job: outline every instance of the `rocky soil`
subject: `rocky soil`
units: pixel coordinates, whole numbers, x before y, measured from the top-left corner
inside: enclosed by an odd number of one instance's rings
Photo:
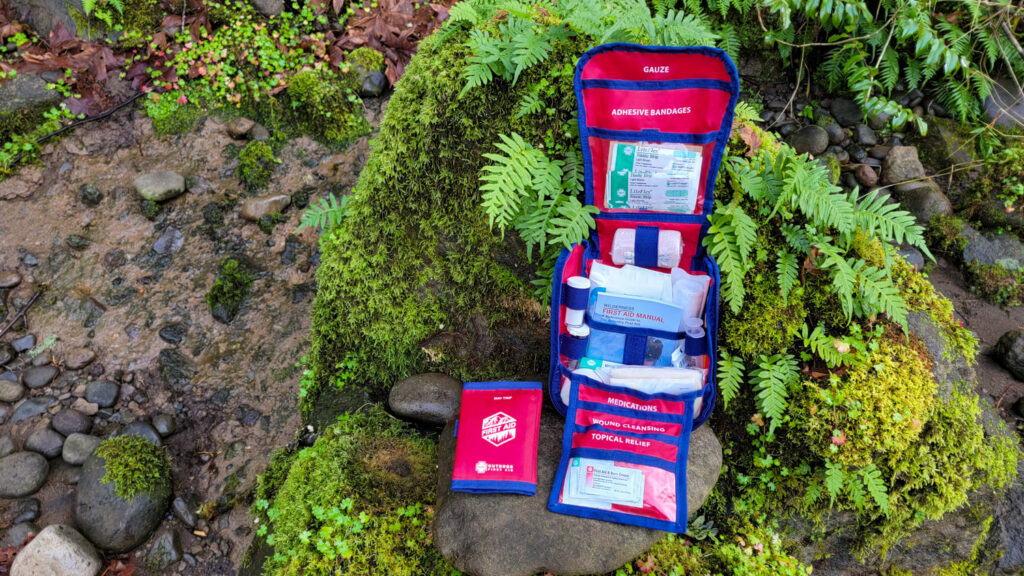
[[[249,195],[234,174],[243,139],[233,139],[226,122],[207,117],[191,134],[158,138],[144,113],[128,108],[45,146],[39,161],[0,183],[0,330],[35,296],[24,326],[20,321],[0,339],[0,475],[5,492],[0,495],[0,529],[6,545],[20,544],[28,532],[52,525],[75,525],[76,492],[82,466],[101,437],[122,433],[141,435],[166,446],[173,461],[173,504],[158,511],[160,526],[140,549],[138,574],[234,575],[251,537],[251,520],[240,497],[253,485],[273,450],[291,443],[300,421],[296,407],[301,370],[296,365],[307,349],[315,270],[319,259],[315,230],[295,232],[303,206],[331,191],[341,195],[351,188],[369,150],[366,137],[342,152],[329,150],[305,137],[284,144],[269,190]],[[205,300],[224,258],[234,257],[254,273],[253,289],[232,321],[226,324],[213,318]],[[145,217],[137,177],[162,170],[172,183],[153,221]],[[258,208],[250,197],[272,194],[291,199],[270,234],[242,214]],[[375,127],[384,102],[366,101],[366,115]],[[176,176],[182,177],[187,191],[182,194]]]

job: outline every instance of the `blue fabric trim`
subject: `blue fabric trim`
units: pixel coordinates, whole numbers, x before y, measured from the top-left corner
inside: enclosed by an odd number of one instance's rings
[[[536,483],[512,481],[452,480],[451,485],[451,490],[454,491],[481,494],[493,494],[502,493],[519,494],[528,496],[532,496],[536,494]]]
[[[573,433],[585,433],[591,430],[598,430],[617,435],[647,440],[656,440],[674,445],[678,442],[678,437],[672,435],[657,433],[645,433],[609,428],[600,424],[594,424],[587,426],[572,423]],[[567,421],[566,426],[571,425]]]
[[[647,337],[635,334],[626,334],[625,336],[622,359],[622,363],[628,365],[643,365],[645,360],[647,341]]]
[[[562,297],[561,301],[562,305],[569,309],[580,310],[586,309],[589,299],[590,289],[576,288],[564,283],[562,290]]]
[[[601,382],[591,381],[594,383],[587,383],[590,387],[611,393],[627,395],[638,399],[642,401],[659,400],[678,402],[687,402],[695,399],[703,394],[703,390],[675,394],[669,393],[656,393],[650,394],[634,390],[602,383]]]
[[[574,337],[568,334],[561,334],[559,337],[560,342],[561,354],[571,359],[577,360],[586,356],[588,340]]]
[[[659,228],[655,226],[640,225],[636,228],[634,245],[635,261],[636,265],[642,267],[654,268],[658,267],[658,252]]]
[[[459,426],[460,420],[456,419],[454,424],[453,437],[453,438],[457,438],[458,436]]]
[[[549,397],[558,412],[564,416],[568,407],[561,402],[560,395],[561,373],[561,365],[558,352],[560,327],[560,312],[561,294],[563,283],[564,268],[571,254],[569,249],[563,248],[556,261],[553,278],[554,278],[550,307],[551,311],[550,329],[551,335],[549,340],[550,344]]]
[[[519,390],[543,390],[542,384],[539,382],[500,381],[499,381],[493,382],[467,382],[463,384],[463,390],[498,390],[502,389]]]
[[[684,332],[672,332],[659,330],[620,326],[613,324],[594,320],[587,312],[586,320],[591,329],[620,333],[628,335],[641,336],[645,338],[649,336],[659,338],[671,340],[683,340]]]
[[[720,132],[696,133],[678,133],[664,132],[651,129],[639,131],[624,131],[590,127],[586,135],[609,140],[657,142],[668,142],[692,144],[707,144],[717,140]]]
[[[684,353],[688,356],[698,356],[707,355],[707,336],[705,333],[705,337],[696,338],[688,335],[685,337],[684,344]]]
[[[592,89],[590,88],[647,91],[682,89],[712,89],[726,92],[730,92],[732,88],[729,82],[719,80],[703,78],[693,78],[689,79],[663,80],[643,80],[591,79],[581,80],[582,89]]]

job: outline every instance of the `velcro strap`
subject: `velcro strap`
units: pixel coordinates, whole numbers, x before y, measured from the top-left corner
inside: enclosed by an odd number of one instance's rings
[[[590,289],[572,287],[567,283],[563,283],[562,288],[562,304],[567,308],[575,310],[582,310],[587,308]]]
[[[636,230],[634,248],[636,265],[642,267],[657,267],[658,263],[658,243],[659,227],[640,225]]]
[[[565,356],[571,359],[578,359],[583,358],[586,354],[588,339],[583,339],[574,337],[568,334],[560,334],[560,353]]]
[[[645,357],[647,344],[647,336],[643,335],[626,334],[623,355],[622,363],[628,365],[643,365],[645,361]]]
[[[684,342],[684,351],[687,356],[703,356],[708,354],[706,337],[694,338],[687,336]]]

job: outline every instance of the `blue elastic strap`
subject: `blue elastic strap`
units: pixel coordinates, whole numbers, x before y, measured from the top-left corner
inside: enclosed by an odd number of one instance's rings
[[[583,358],[586,354],[588,339],[577,338],[567,334],[562,334],[560,337],[560,348],[561,354],[571,359],[578,359]]]
[[[647,335],[626,334],[622,363],[629,365],[643,365],[645,361],[647,342]]]
[[[577,288],[564,283],[562,287],[562,304],[567,308],[577,310],[581,310],[586,309],[590,292],[589,289]]]
[[[636,228],[634,251],[635,253],[635,262],[637,266],[644,267],[657,267],[658,259],[658,244],[659,228],[652,226],[645,226],[641,225]]]
[[[684,351],[687,356],[702,356],[707,355],[707,341],[706,337],[695,338],[687,335],[684,342]]]

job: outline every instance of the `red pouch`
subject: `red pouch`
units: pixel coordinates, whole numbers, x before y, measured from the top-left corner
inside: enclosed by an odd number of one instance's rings
[[[536,493],[537,453],[541,407],[543,402],[542,384],[538,382],[468,382],[463,385],[460,414],[455,426],[456,448],[451,487],[453,491],[476,493],[512,493],[532,496]]]

